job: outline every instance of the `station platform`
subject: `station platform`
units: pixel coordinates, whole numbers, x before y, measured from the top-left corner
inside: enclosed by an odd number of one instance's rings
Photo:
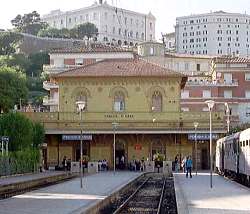
[[[250,190],[249,188],[216,174],[213,174],[213,189],[210,188],[210,172],[199,172],[196,177],[194,172],[192,178],[186,178],[185,173],[174,173],[175,188],[176,194],[176,198],[178,209],[178,214],[220,214],[250,214]]]
[[[138,172],[127,172],[116,172],[115,174],[112,172],[101,172],[97,174],[88,175],[83,178],[83,189],[80,188],[80,178],[77,178],[58,184],[26,193],[21,195],[17,195],[11,198],[0,200],[0,214],[27,214],[31,213],[42,214],[65,214],[72,213],[76,214],[80,213],[84,213],[84,211],[98,202],[124,186],[142,174]]]
[[[65,172],[61,171],[45,171],[47,172],[38,173],[32,174],[34,173],[29,174],[19,175],[15,176],[3,177],[0,178],[0,186],[14,184],[29,181],[35,180],[43,178],[45,178],[53,176],[65,174]]]

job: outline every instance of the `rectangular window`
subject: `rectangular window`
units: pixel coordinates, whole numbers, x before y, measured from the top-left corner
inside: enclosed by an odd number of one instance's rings
[[[196,66],[196,70],[199,71],[200,71],[200,64],[197,64]]]
[[[224,93],[224,98],[232,98],[232,90],[225,90]]]
[[[83,59],[79,58],[76,58],[75,60],[75,64],[78,65],[83,65]]]
[[[189,69],[189,63],[185,63],[185,71],[188,71]]]
[[[203,98],[211,98],[211,91],[209,90],[203,90]]]
[[[187,107],[181,107],[181,111],[186,112],[190,111],[189,110],[189,108]]]
[[[189,91],[187,90],[182,90],[181,93],[181,98],[184,99],[189,98]]]
[[[245,79],[246,81],[250,81],[250,73],[245,73]]]
[[[232,73],[224,73],[224,79],[225,83],[227,83],[231,84],[232,82]]]
[[[245,98],[250,98],[250,90],[246,90],[245,93]]]

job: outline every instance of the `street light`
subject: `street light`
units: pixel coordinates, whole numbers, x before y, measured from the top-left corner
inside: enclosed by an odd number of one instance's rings
[[[115,172],[115,164],[116,166],[115,161],[116,157],[115,153],[116,141],[116,130],[119,124],[120,123],[114,122],[112,123],[113,133],[113,165],[114,163],[113,170],[114,174]]]
[[[210,186],[212,189],[212,177],[213,165],[212,150],[212,110],[215,103],[213,100],[208,100],[204,102],[208,105],[208,107],[210,114]]]
[[[196,170],[196,176],[197,174],[197,128],[199,124],[198,122],[194,122],[193,125],[194,123],[195,133],[195,158],[196,168],[195,166]]]
[[[230,130],[230,111],[229,106],[227,102],[224,103],[224,104],[226,108],[227,120],[227,131],[229,134]]]
[[[83,153],[82,151],[83,147],[82,143],[83,137],[83,132],[81,124],[82,118],[82,113],[85,109],[86,105],[86,102],[84,101],[77,101],[76,104],[78,108],[77,108],[80,114],[80,126],[81,130],[80,139],[80,187],[83,188],[82,177],[83,179],[83,168],[82,164],[83,158]]]

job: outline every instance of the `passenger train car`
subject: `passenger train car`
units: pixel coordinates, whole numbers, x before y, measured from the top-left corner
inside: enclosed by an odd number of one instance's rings
[[[245,130],[217,140],[216,147],[216,170],[220,173],[226,176],[234,177],[241,182],[249,186],[250,186],[250,128]]]

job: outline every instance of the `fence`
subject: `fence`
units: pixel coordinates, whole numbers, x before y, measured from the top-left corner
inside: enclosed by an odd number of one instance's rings
[[[34,172],[38,171],[39,163],[39,151],[37,150],[26,150],[24,151],[11,152],[7,155],[0,155],[0,176],[4,176],[11,175],[27,173]]]

